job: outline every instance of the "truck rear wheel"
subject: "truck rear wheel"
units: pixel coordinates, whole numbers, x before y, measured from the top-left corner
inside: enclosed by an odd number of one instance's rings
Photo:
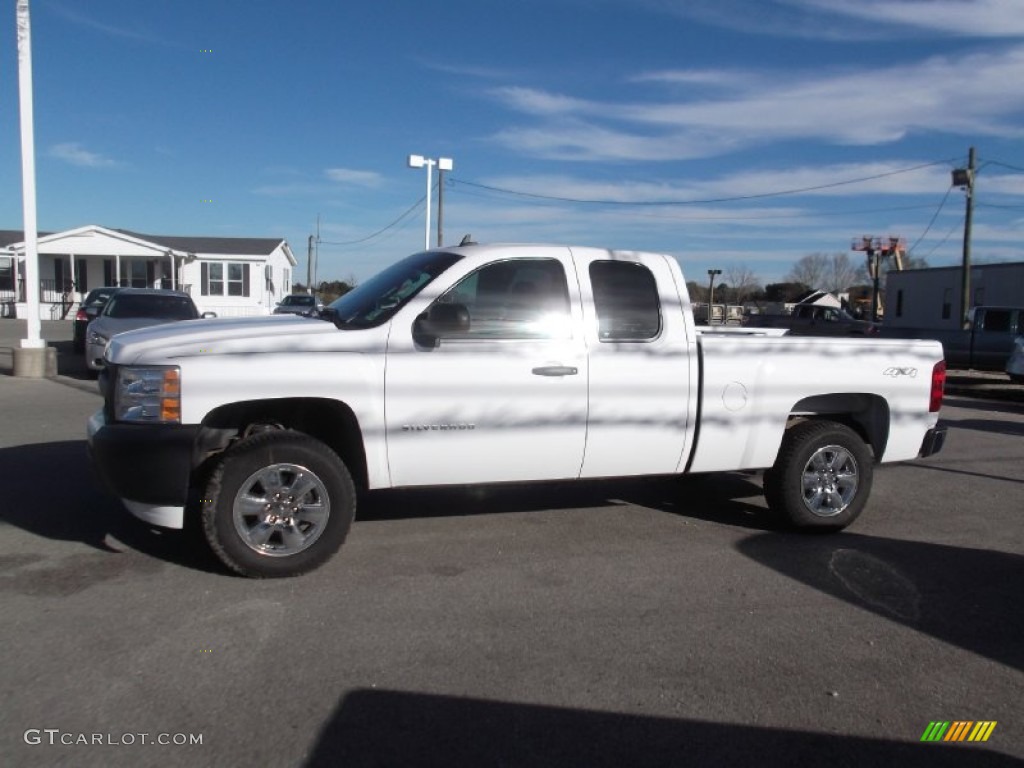
[[[307,435],[292,431],[276,430],[257,434],[242,440],[225,452],[214,467],[204,493],[201,512],[204,532],[213,551],[226,566],[243,575],[258,578],[293,576],[307,572],[323,564],[338,550],[346,537],[355,514],[356,494],[350,474],[341,459],[327,446]]]
[[[787,523],[800,529],[839,530],[846,527],[859,516],[869,496],[873,477],[873,459],[867,446],[860,436],[847,426],[835,422],[812,420],[799,423],[787,430],[774,466],[764,474],[764,492],[770,509]]]

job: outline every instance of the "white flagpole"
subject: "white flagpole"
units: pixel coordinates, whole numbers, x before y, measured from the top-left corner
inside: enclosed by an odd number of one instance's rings
[[[34,149],[30,21],[28,0],[16,0],[18,45],[19,81],[23,191],[23,211],[25,246],[25,285],[27,308],[27,337],[21,341],[22,348],[43,348],[39,302],[39,280]]]

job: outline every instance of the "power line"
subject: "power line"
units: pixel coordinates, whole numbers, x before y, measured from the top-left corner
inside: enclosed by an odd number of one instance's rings
[[[922,164],[910,167],[868,176],[824,184],[757,194],[683,201],[675,200],[626,201],[599,199],[574,198],[519,191],[450,177],[450,182],[508,195],[533,199],[580,204],[622,206],[626,207],[663,206],[676,206],[734,202],[778,197],[828,189],[870,181],[915,171],[925,168],[952,163],[954,159],[947,159]]]
[[[961,217],[961,219],[952,227],[938,244],[929,252],[925,258],[926,260],[932,256],[935,252],[940,247],[951,237],[954,232],[963,227],[966,217]]]
[[[938,207],[925,229],[915,242],[907,251],[908,254],[912,253],[917,246],[921,242],[931,229],[949,197],[950,193],[952,192],[953,186],[951,185],[947,190]]]
[[[425,203],[426,195],[424,195],[412,206],[404,212],[396,219],[381,229],[363,238],[355,240],[339,242],[333,241],[319,240],[320,243],[329,245],[342,246],[354,245],[364,243],[377,237],[400,224],[406,218],[418,210]]]
[[[682,216],[668,216],[651,213],[637,214],[649,218],[655,218],[673,221],[746,221],[800,219],[812,216],[816,218],[844,216],[914,210],[931,209],[931,204],[920,205],[886,206],[881,208],[859,209],[847,209],[836,211],[813,211],[807,210],[797,213],[784,213],[780,211],[776,211],[759,215],[730,215],[712,216],[708,215]],[[493,196],[460,189],[459,195],[484,199],[495,199]]]
[[[982,208],[992,208],[1010,210],[1024,210],[1024,205],[1010,205],[978,202],[976,205]]]
[[[999,161],[989,160],[983,166],[993,165],[997,166],[1018,172],[1024,173],[1024,168],[1004,163]]]

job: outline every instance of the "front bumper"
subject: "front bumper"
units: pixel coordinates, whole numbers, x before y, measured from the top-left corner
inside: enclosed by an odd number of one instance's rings
[[[193,465],[194,446],[201,427],[197,425],[108,424],[102,410],[97,412],[89,419],[87,431],[88,447],[92,462],[105,485],[122,500],[133,502],[137,507],[166,508],[184,507],[187,501],[190,475]]]
[[[943,447],[947,432],[947,428],[943,425],[937,425],[927,431],[918,456],[922,458],[933,455],[939,452]]]
[[[89,370],[96,371],[100,371],[104,369],[103,359],[106,348],[106,344],[98,344],[90,343],[86,338],[85,345],[85,363]]]

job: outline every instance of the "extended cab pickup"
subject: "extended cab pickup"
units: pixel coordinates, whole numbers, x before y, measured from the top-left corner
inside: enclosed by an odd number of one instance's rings
[[[798,528],[842,529],[858,516],[868,498],[875,464],[913,459],[939,451],[945,432],[938,422],[945,368],[937,342],[798,338],[736,329],[698,332],[681,270],[671,256],[559,246],[484,246],[473,244],[413,254],[351,291],[327,308],[332,321],[281,317],[187,321],[112,337],[100,381],[106,402],[88,423],[89,449],[100,474],[133,514],[153,524],[180,529],[193,514],[224,564],[248,576],[284,576],[304,572],[324,562],[342,545],[354,516],[358,489],[571,479],[762,469],[769,509]]]

